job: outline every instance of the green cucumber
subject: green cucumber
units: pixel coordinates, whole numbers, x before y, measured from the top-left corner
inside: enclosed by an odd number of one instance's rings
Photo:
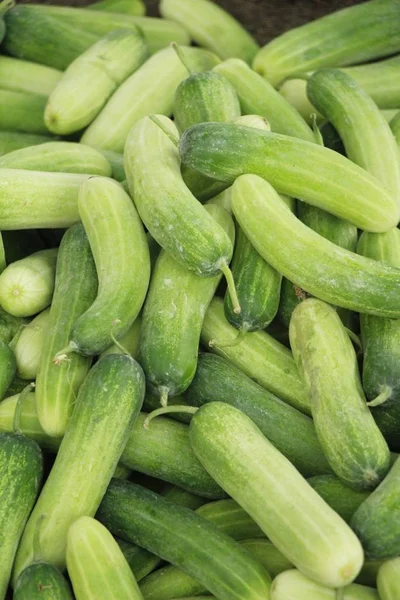
[[[370,1],[338,11],[281,34],[262,48],[255,58],[252,66],[275,86],[286,77],[321,67],[333,67],[364,62],[393,54],[400,50],[400,41],[396,25],[400,15],[400,3],[396,0],[370,0]]]
[[[68,571],[72,584],[75,596],[80,600],[89,600],[93,598],[97,600],[143,600],[134,576],[121,550],[109,531],[101,523],[90,517],[82,516],[71,525],[68,531],[66,559]],[[82,569],[82,556],[85,556],[85,565]]]
[[[380,567],[384,561],[382,560],[369,560],[367,557],[364,562],[363,566],[358,576],[355,581],[360,584],[367,586],[376,587],[376,581],[378,572]]]
[[[0,131],[0,156],[4,155],[19,149],[31,146],[38,145],[49,142],[53,139],[48,136],[36,134],[32,134],[20,132],[8,131]]]
[[[379,406],[371,406],[372,413],[378,425],[392,449],[399,449],[400,419],[400,371],[398,366],[400,357],[399,341],[400,335],[400,320],[384,319],[370,315],[360,315],[361,336],[363,347],[363,387],[368,400],[372,401],[381,394],[387,400]],[[358,246],[358,253],[369,258],[400,268],[400,231],[395,228],[384,234],[363,233],[360,238]]]
[[[3,399],[16,373],[17,368],[15,355],[13,351],[7,343],[0,341],[0,400]]]
[[[296,567],[319,583],[332,587],[342,587],[354,580],[364,562],[361,544],[348,526],[322,499],[308,484],[294,467],[263,435],[249,417],[237,409],[220,402],[213,402],[200,407],[192,419],[190,429],[190,440],[196,455],[209,472],[231,497],[236,500],[261,528],[271,541]]]
[[[34,533],[41,515],[46,515],[41,525],[40,536],[37,546],[42,560],[49,561],[58,568],[64,569],[68,527],[80,516],[94,516],[111,478],[130,433],[143,401],[145,384],[143,373],[139,365],[129,357],[121,355],[109,355],[98,361],[91,370],[80,389],[73,413],[62,441],[53,467],[26,526],[18,551],[14,568],[14,580],[23,569],[32,562]]]
[[[136,359],[139,352],[139,348],[141,332],[142,319],[139,315],[133,323],[126,333],[118,339],[118,345],[114,344],[101,353],[101,357],[105,356],[108,354],[117,354],[124,353],[122,349],[123,349],[132,356],[132,358]]]
[[[16,361],[18,376],[22,379],[31,380],[36,379],[37,374],[42,351],[49,332],[50,324],[50,309],[46,309],[40,313],[28,324],[22,328],[13,345]]]
[[[294,465],[304,476],[330,473],[331,469],[324,455],[320,445],[311,419],[258,385],[231,363],[220,357],[202,352],[199,356],[198,365],[195,377],[185,396],[193,406],[199,406],[216,400],[227,403],[241,410],[251,418],[264,434]],[[304,407],[309,411],[309,406]]]
[[[97,297],[89,309],[79,317],[71,329],[68,347],[59,353],[75,351],[85,356],[97,355],[107,349],[115,339],[125,334],[134,322],[144,302],[150,280],[150,261],[148,245],[143,227],[132,200],[119,184],[109,179],[92,177],[80,189],[78,201],[79,213],[89,240],[95,263],[99,281],[99,288]]]
[[[121,85],[97,117],[85,132],[81,139],[82,143],[95,147],[122,153],[124,149],[125,142],[131,129],[136,123],[149,114],[158,113],[168,115],[172,114],[175,91],[180,82],[186,78],[188,72],[172,48],[166,48],[158,52],[147,61]],[[217,57],[202,49],[181,47],[188,63],[194,71],[203,71],[212,68],[218,61]]]
[[[57,262],[55,288],[49,319],[49,328],[41,354],[36,382],[36,395],[38,416],[42,427],[50,436],[61,437],[64,433],[75,402],[76,395],[90,368],[90,360],[72,353],[66,361],[53,362],[54,355],[66,346],[72,328],[77,320],[91,305],[97,293],[97,278],[95,266],[87,237],[83,225],[78,224],[68,230],[62,239]]]
[[[244,547],[265,567],[270,574],[273,579],[282,572],[283,572],[293,567],[292,563],[267,539],[248,539],[241,542]]]
[[[47,97],[42,95],[19,91],[4,89],[0,89],[0,126],[1,130],[16,131],[32,134],[50,134],[44,122],[44,111],[47,100]]]
[[[0,158],[0,168],[19,169],[38,171],[87,174],[107,176],[111,176],[111,165],[103,155],[94,149],[84,145],[70,142],[50,142],[46,143],[42,143],[39,147],[33,146],[20,149],[11,152]]]
[[[125,181],[126,177],[124,165],[124,159],[123,154],[111,151],[104,150],[100,150],[111,166],[112,170],[112,178],[121,183]]]
[[[162,495],[170,502],[181,505],[194,510],[202,506],[206,503],[205,499],[198,496],[181,488],[171,484],[167,484],[162,490]]]
[[[73,600],[71,589],[66,580],[58,569],[49,563],[37,562],[27,567],[20,575],[17,580],[14,591],[13,600]]]
[[[394,134],[396,140],[399,147],[400,147],[400,112],[399,112],[390,120],[389,124],[393,134]]]
[[[378,572],[377,581],[377,586],[379,594],[381,600],[396,600],[400,594],[400,558],[397,558],[383,563]]]
[[[352,516],[365,499],[369,496],[370,492],[361,490],[354,490],[347,486],[339,479],[334,475],[329,474],[314,476],[308,479],[308,482],[320,496],[324,499],[326,503],[334,509],[346,522],[350,522]]]
[[[293,355],[308,392],[314,424],[324,453],[336,475],[349,487],[362,490],[376,487],[389,470],[391,461],[389,449],[368,408],[362,388],[355,350],[346,330],[336,312],[332,307],[317,299],[307,299],[297,306],[290,321],[289,334]]]
[[[13,339],[15,335],[19,332],[22,325],[26,324],[26,319],[15,317],[10,314],[0,307],[0,341],[8,343]]]
[[[46,125],[50,131],[57,134],[64,135],[79,131],[91,123],[111,96],[127,77],[133,73],[147,58],[147,47],[139,29],[116,29],[107,34],[70,64],[48,99],[44,115]]]
[[[383,481],[378,487],[361,505],[353,516],[351,523],[352,527],[361,541],[367,557],[373,559],[383,559],[395,557],[400,554],[400,537],[399,533],[400,501],[399,485],[400,477],[400,461],[398,458]]]
[[[212,341],[212,351],[228,360],[263,387],[285,401],[303,412],[309,412],[309,400],[291,353],[288,349],[265,332],[261,331],[248,333],[239,345],[218,345],[218,340],[233,341],[237,336],[237,330],[229,324],[224,315],[224,304],[222,299],[214,297],[206,313],[201,334],[201,341],[207,348]]]
[[[305,201],[344,219],[365,230],[377,232],[386,231],[398,224],[400,212],[400,207],[396,198],[391,195],[378,180],[363,169],[338,153],[316,144],[288,136],[230,123],[203,123],[194,126],[185,132],[180,142],[180,155],[184,164],[216,179],[231,183],[242,174],[252,174],[265,178],[278,192]]]
[[[184,570],[193,577],[197,579],[221,600],[265,600],[269,598],[270,577],[264,569],[235,541],[222,533],[212,524],[188,509],[171,504],[160,496],[135,484],[120,481],[113,479],[97,513],[97,517],[112,533],[142,546]]]
[[[54,287],[55,271],[58,249],[41,250],[9,265],[0,275],[0,303],[5,310],[16,317],[26,317],[34,315],[46,308],[51,303]]]
[[[42,475],[42,457],[40,449],[35,442],[18,434],[0,433],[0,491],[1,503],[0,520],[1,542],[0,587],[0,598],[4,600],[8,587],[15,555],[21,536],[30,513],[34,505],[40,487]]]
[[[220,531],[236,540],[240,540],[251,538],[264,538],[265,536],[261,529],[249,515],[234,500],[228,499],[223,499],[212,502],[209,502],[197,508],[196,513],[217,526]]]
[[[250,240],[264,259],[292,282],[307,292],[329,303],[358,312],[393,318],[400,317],[400,273],[398,269],[357,255],[334,244],[310,229],[294,216],[269,183],[259,177],[252,175],[246,175],[237,179],[233,187],[232,204],[234,215]],[[299,260],[293,262],[293,255],[299,256]]]
[[[168,397],[179,395],[187,389],[195,374],[200,336],[205,313],[213,297],[221,277],[221,273],[212,277],[201,277],[174,259],[171,254],[162,251],[153,270],[150,288],[144,308],[140,347],[140,362],[146,374],[148,388],[161,398],[161,403],[167,403]],[[235,235],[233,220],[223,208],[211,205],[206,207],[207,211],[224,230],[233,244]]]
[[[114,477],[125,480],[129,478],[132,474],[132,470],[127,467],[119,463],[116,468],[114,473]]]
[[[94,10],[106,11],[108,12],[129,14],[135,16],[144,16],[146,8],[142,0],[98,0],[92,4],[88,6],[89,9]]]
[[[61,72],[55,69],[29,61],[20,60],[12,57],[4,56],[0,56],[0,79],[2,83],[2,88],[23,92],[38,94],[44,96],[49,96],[62,76]]]

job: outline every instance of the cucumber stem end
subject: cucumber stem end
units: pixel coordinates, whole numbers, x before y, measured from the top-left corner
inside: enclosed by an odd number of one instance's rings
[[[194,415],[199,409],[198,407],[190,407],[186,405],[176,405],[172,406],[168,406],[162,407],[153,411],[149,413],[144,422],[143,427],[148,430],[151,421],[155,418],[159,416],[164,414],[175,413],[186,413]]]
[[[233,276],[231,271],[226,261],[225,260],[221,262],[220,268],[227,282],[228,290],[231,300],[233,308],[233,312],[236,314],[241,314],[241,308],[237,294],[236,288]]]

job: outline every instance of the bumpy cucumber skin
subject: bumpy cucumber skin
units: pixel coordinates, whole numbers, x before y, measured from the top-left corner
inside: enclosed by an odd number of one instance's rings
[[[33,560],[33,541],[37,523],[42,514],[48,515],[41,525],[41,531],[39,547],[40,556],[61,569],[65,567],[65,555],[68,529],[71,523],[80,516],[94,516],[117,465],[143,401],[145,388],[144,376],[141,367],[130,357],[123,355],[109,355],[98,361],[91,370],[80,389],[73,413],[58,452],[54,465],[27,524],[18,552],[14,568],[14,579]],[[60,488],[64,492],[60,496]]]
[[[97,518],[107,526],[113,534],[138,544],[157,554],[169,562],[184,569],[188,574],[197,579],[221,600],[264,600],[269,597],[270,578],[265,570],[236,542],[219,531],[216,527],[188,509],[171,504],[158,495],[135,484],[112,480],[97,514]]]
[[[219,180],[231,183],[239,176],[245,174],[253,174],[264,178],[280,193],[303,200],[351,222],[359,228],[376,232],[387,231],[398,224],[400,216],[400,207],[397,200],[382,185],[378,180],[363,169],[338,153],[313,143],[279,134],[229,123],[203,123],[192,127],[184,133],[180,142],[180,153],[183,164],[196,169]]]
[[[379,568],[377,579],[377,586],[379,594],[381,600],[395,600],[399,597],[400,591],[400,558],[396,558],[386,562]]]
[[[326,503],[334,509],[345,521],[349,523],[353,515],[361,504],[369,495],[370,491],[361,491],[352,489],[347,486],[339,479],[334,475],[326,475],[314,476],[308,479],[308,482],[319,495],[324,499]]]
[[[55,567],[49,563],[38,562],[30,565],[21,573],[17,580],[14,591],[13,600],[73,600],[71,589],[61,572]]]
[[[68,230],[62,240],[57,261],[55,289],[49,317],[49,328],[42,351],[36,381],[36,396],[38,417],[45,432],[50,436],[61,437],[64,433],[75,402],[76,395],[90,367],[90,360],[74,353],[69,356],[67,360],[59,361],[57,365],[53,361],[55,355],[67,345],[71,330],[77,319],[90,307],[96,296],[98,283],[95,266],[89,243],[83,225],[78,224]]]
[[[219,283],[222,274],[211,277],[200,277],[175,260],[171,255],[164,251],[160,255],[153,270],[150,288],[144,308],[140,347],[140,362],[146,374],[147,384],[155,394],[163,396],[167,395],[172,397],[180,394],[187,389],[195,374],[200,336],[205,313]],[[224,230],[233,244],[235,237],[235,228],[231,217],[223,208],[212,205],[205,207],[207,211]]]
[[[17,366],[16,361],[15,355],[13,351],[7,343],[0,341],[0,399],[3,399],[5,394],[11,383],[16,373]]]
[[[29,324],[22,328],[13,345],[13,349],[15,354],[17,366],[17,374],[21,379],[32,380],[36,378],[42,351],[49,329],[49,323],[50,309],[48,308],[35,317]]]
[[[361,334],[363,347],[363,386],[367,399],[371,401],[388,387],[389,396],[385,403],[377,407],[371,407],[372,413],[379,427],[393,450],[400,450],[400,370],[399,366],[400,356],[400,320],[384,319],[370,315],[360,315]],[[382,261],[394,267],[400,268],[400,231],[396,228],[384,234],[363,233],[360,238],[357,249],[358,253],[369,258]]]
[[[16,551],[27,520],[35,502],[42,476],[42,454],[36,443],[21,435],[2,433],[0,437],[0,491],[1,503],[0,520],[1,542],[0,593],[0,598],[5,598]]]
[[[210,354],[200,353],[195,377],[185,396],[192,405],[199,406],[216,400],[227,403],[241,410],[250,417],[276,448],[285,455],[304,476],[330,473],[331,469],[324,455],[316,435],[312,421],[308,417],[259,386],[231,363],[220,357]]]

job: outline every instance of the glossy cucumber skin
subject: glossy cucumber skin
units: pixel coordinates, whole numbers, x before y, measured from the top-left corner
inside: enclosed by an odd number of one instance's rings
[[[363,387],[368,400],[372,400],[376,397],[388,386],[390,394],[385,403],[377,407],[371,407],[372,413],[377,423],[392,449],[400,449],[399,435],[400,431],[400,371],[399,367],[400,353],[399,343],[400,337],[400,321],[393,319],[384,319],[370,315],[360,315],[361,334],[363,347]],[[396,228],[384,234],[362,233],[358,245],[358,253],[369,258],[382,261],[394,267],[400,268],[400,231]]]
[[[378,590],[381,600],[396,600],[400,593],[400,558],[396,558],[386,562],[379,568],[377,579],[377,584]]]
[[[180,172],[180,163],[178,149],[165,133],[152,121],[147,117],[137,123],[132,129],[128,137],[125,150],[125,167],[130,190],[141,218],[154,239],[174,258],[187,268],[202,276],[212,276],[218,273],[222,264],[230,261],[233,250],[229,236],[189,191],[183,181]],[[158,114],[161,122],[173,135],[177,135],[176,127],[170,120]]]
[[[218,346],[218,340],[234,340],[237,335],[237,330],[229,324],[225,317],[223,300],[215,296],[209,306],[203,324],[201,335],[201,341],[208,348],[210,341],[214,340],[211,351],[225,358],[266,389],[293,406],[306,413],[310,412],[308,397],[290,351],[266,332],[261,331],[249,333],[245,336],[241,343],[235,346]]]
[[[73,523],[69,529],[68,534],[66,559],[68,572],[72,582],[74,593],[77,598],[96,598],[96,600],[143,600],[134,576],[121,550],[111,534],[102,524],[90,517],[82,516]],[[82,556],[85,556],[85,565],[82,570]]]
[[[210,277],[201,277],[178,262],[168,252],[162,251],[153,270],[150,288],[144,307],[140,347],[140,362],[145,372],[148,386],[156,395],[173,396],[179,395],[187,389],[195,374],[201,330],[206,310],[213,297],[223,273]],[[207,205],[206,210],[224,230],[233,244],[235,237],[235,228],[231,217],[223,208]]]
[[[13,600],[73,600],[71,589],[61,572],[55,567],[49,563],[40,562],[36,562],[27,567],[20,575],[17,580],[14,591]]]
[[[286,456],[305,477],[313,475],[330,473],[331,469],[324,455],[320,445],[311,419],[258,385],[231,363],[216,355],[201,353],[199,357],[198,365],[195,377],[185,396],[193,406],[199,406],[216,400],[230,404],[247,414],[276,448]]]
[[[13,351],[7,343],[0,341],[0,399],[3,399],[6,392],[14,377],[16,373],[17,367],[15,355]]]
[[[387,231],[398,224],[400,213],[400,207],[397,200],[383,186],[378,180],[363,169],[338,153],[313,143],[288,136],[230,123],[202,123],[194,126],[185,132],[180,142],[180,153],[183,164],[196,169],[206,175],[211,175],[216,179],[231,183],[240,175],[251,174],[265,178],[278,192],[310,203],[352,223],[362,229],[378,232]]]
[[[48,308],[37,315],[31,322],[21,329],[21,332],[16,337],[15,343],[13,339],[13,349],[15,354],[17,366],[17,374],[21,379],[32,380],[36,378],[42,351],[49,329],[49,317],[50,309]]]
[[[400,461],[398,458],[383,481],[373,493],[366,499],[353,516],[351,523],[352,527],[361,541],[367,558],[376,559],[386,559],[396,557],[400,552],[399,518],[400,512],[400,496],[399,492],[400,470]]]
[[[95,147],[122,153],[129,133],[135,124],[149,114],[163,114],[167,116],[172,114],[175,90],[179,83],[187,77],[187,71],[172,48],[163,48],[148,60],[122,84],[93,122],[85,132],[81,139],[82,143]],[[207,51],[195,48],[181,47],[188,62],[195,71],[201,71],[211,69],[218,61],[217,57]]]
[[[99,281],[98,295],[89,309],[77,319],[71,330],[70,339],[70,348],[84,356],[97,355],[107,349],[113,342],[112,333],[117,338],[125,334],[133,323],[142,307],[146,295],[150,277],[150,259],[148,245],[143,226],[132,200],[119,184],[110,179],[100,178],[90,178],[80,189],[78,201],[79,211],[88,238],[95,263]]]
[[[0,154],[1,156],[22,148],[50,142],[52,139],[50,136],[10,131],[0,131]]]
[[[47,98],[42,95],[12,90],[0,89],[0,125],[2,129],[12,131],[19,131],[32,134],[50,134],[44,122],[44,109],[46,104]]]
[[[1,433],[0,438],[0,493],[1,501],[0,520],[1,542],[0,589],[0,598],[5,599],[16,551],[27,520],[35,502],[40,486],[42,475],[42,454],[36,443],[21,435],[17,434]]]
[[[200,460],[214,478],[244,509],[258,524],[275,546],[301,571],[324,585],[332,587],[341,587],[349,583],[355,578],[362,566],[363,554],[359,541],[347,525],[317,494],[289,461],[266,439],[258,428],[244,413],[224,403],[212,402],[201,407],[192,419],[190,427],[190,439],[194,450]]]
[[[41,425],[48,435],[60,438],[64,433],[75,402],[76,395],[90,368],[90,360],[74,353],[65,360],[55,364],[53,360],[56,354],[67,345],[70,333],[77,319],[90,307],[96,296],[98,283],[95,266],[89,243],[83,225],[77,224],[65,233],[60,246],[56,269],[56,277],[54,294],[50,311],[49,328],[41,354],[36,382],[36,398],[38,415]]]
[[[396,318],[400,317],[400,275],[397,269],[357,255],[332,243],[301,223],[291,212],[268,183],[257,176],[248,175],[238,178],[233,187],[232,202],[233,212],[241,227],[262,256],[288,279],[307,292],[329,303],[358,312]],[[269,231],[261,240],[259,231]],[[298,261],[293,261],[294,254],[300,257]]]
[[[112,533],[142,546],[175,565],[182,568],[190,575],[197,579],[221,600],[248,599],[264,600],[269,598],[270,579],[266,571],[236,542],[219,531],[215,526],[188,509],[171,504],[158,495],[135,484],[113,480],[110,485],[97,514],[97,518],[110,529]]]
[[[34,63],[30,61],[26,61],[7,56],[0,56],[0,76],[3,88],[18,91],[42,95],[47,97],[53,90],[63,74],[58,70]]]
[[[33,540],[37,522],[42,514],[48,515],[42,522],[39,546],[40,556],[62,569],[65,565],[65,557],[68,528],[72,522],[80,516],[94,516],[117,465],[143,401],[145,384],[142,369],[132,358],[122,355],[111,355],[103,358],[93,367],[80,389],[73,413],[60,446],[54,465],[27,524],[18,552],[14,568],[14,579],[33,559]]]
[[[326,475],[319,475],[309,478],[308,482],[313,488],[345,521],[349,523],[352,517],[355,512],[365,499],[369,496],[370,492],[351,489],[347,486],[338,478],[332,474]]]

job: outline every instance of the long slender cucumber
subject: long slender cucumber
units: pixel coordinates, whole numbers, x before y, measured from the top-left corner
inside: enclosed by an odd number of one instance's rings
[[[400,593],[400,558],[397,558],[383,563],[378,572],[377,581],[377,586],[379,594],[381,600],[396,600]]]
[[[9,56],[0,56],[0,79],[2,83],[2,88],[7,89],[24,92],[42,95],[47,97],[53,90],[63,74],[59,70],[55,69],[29,61],[20,60]]]

